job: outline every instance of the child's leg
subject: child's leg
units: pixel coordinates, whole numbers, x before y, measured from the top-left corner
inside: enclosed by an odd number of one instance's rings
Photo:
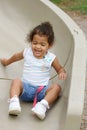
[[[46,90],[46,95],[44,99],[48,102],[49,105],[53,103],[58,97],[60,93],[61,89],[61,87],[57,84],[55,84],[48,88],[47,92]]]
[[[19,97],[20,93],[21,94],[23,90],[23,88],[21,80],[17,79],[14,79],[11,84],[10,93],[10,98],[14,97],[15,95]]]
[[[13,80],[11,85],[10,92],[10,99],[9,110],[9,114],[14,115],[18,115],[21,111],[20,103],[19,100],[19,96],[22,92],[23,88],[22,86],[22,82],[18,79],[14,79],[16,80]]]

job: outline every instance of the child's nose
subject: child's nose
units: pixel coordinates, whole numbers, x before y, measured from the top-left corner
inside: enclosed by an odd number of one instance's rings
[[[39,44],[37,44],[37,48],[40,48],[42,46]]]

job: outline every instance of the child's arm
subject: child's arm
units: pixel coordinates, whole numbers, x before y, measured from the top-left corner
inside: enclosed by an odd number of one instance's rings
[[[58,60],[59,59],[55,58],[52,64],[52,65],[56,71],[58,75],[59,79],[65,80],[67,76],[66,73],[65,69],[60,65]]]
[[[12,63],[20,60],[23,59],[23,51],[21,51],[21,52],[13,54],[13,56],[11,56],[11,57],[7,59],[7,58],[0,59],[1,64],[5,66],[6,66]]]

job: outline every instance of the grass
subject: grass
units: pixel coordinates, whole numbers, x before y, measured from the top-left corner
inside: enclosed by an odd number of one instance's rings
[[[58,6],[65,11],[76,11],[81,13],[82,14],[87,14],[87,0],[49,0],[54,3]]]

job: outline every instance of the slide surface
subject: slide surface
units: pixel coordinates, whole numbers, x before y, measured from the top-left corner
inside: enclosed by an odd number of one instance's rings
[[[17,116],[9,116],[8,113],[9,90],[12,79],[16,78],[17,77],[21,77],[23,64],[23,61],[19,62],[17,62],[6,67],[3,67],[0,63],[0,130],[28,130],[64,130],[79,130],[80,128],[81,116],[82,116],[84,101],[85,79],[87,50],[86,41],[86,40],[82,31],[75,23],[72,19],[61,10],[53,4],[48,0],[0,0],[0,58],[5,57],[9,57],[14,53],[22,50],[29,45],[27,44],[26,40],[26,36],[29,31],[35,26],[45,21],[49,21],[52,23],[54,30],[56,39],[55,40],[55,44],[51,51],[55,53],[57,56],[59,60],[66,70],[68,75],[67,80],[65,81],[58,81],[58,79],[54,70],[52,70],[51,76],[51,80],[49,81],[53,82],[51,83],[58,82],[62,85],[63,89],[62,90],[61,96],[58,100],[47,113],[47,115],[46,119],[42,121],[33,116],[31,112],[32,104],[33,103],[27,103],[21,102],[22,111],[20,115],[16,117]]]

